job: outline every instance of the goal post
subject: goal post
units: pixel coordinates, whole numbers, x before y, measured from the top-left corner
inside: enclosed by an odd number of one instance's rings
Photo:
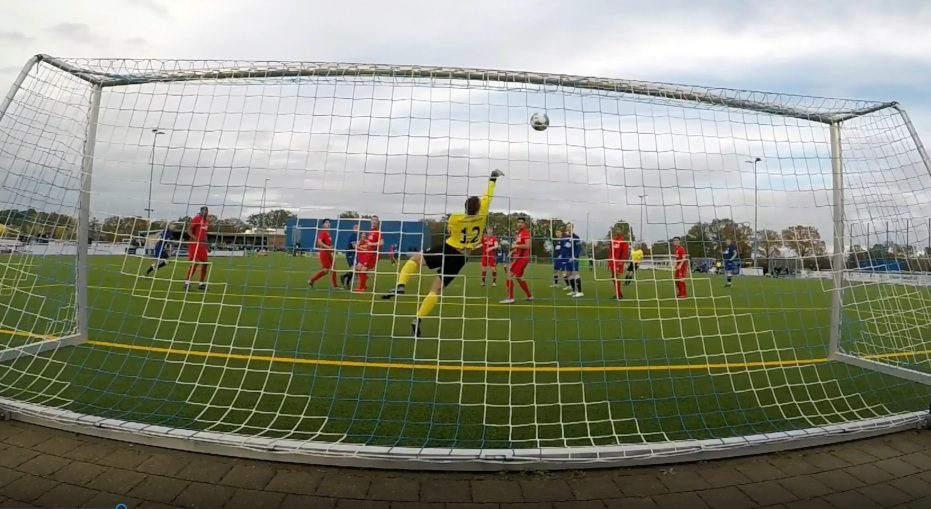
[[[340,63],[74,59],[38,55],[27,63],[0,104],[0,227],[21,243],[0,257],[0,409],[33,422],[153,445],[246,457],[329,464],[475,470],[596,467],[702,460],[831,443],[913,427],[927,420],[927,385],[931,385],[931,160],[904,109],[897,104],[590,77],[480,69]],[[409,260],[445,239],[445,218],[488,190],[493,169],[505,172],[495,183],[488,222],[504,240],[525,217],[533,248],[525,271],[470,254],[463,268],[440,293],[432,289],[435,273]],[[718,271],[675,273],[677,237],[688,260],[721,263],[724,241],[737,242],[738,258],[760,260],[759,276],[776,258],[800,277],[732,277]],[[637,224],[632,240],[655,239],[634,272],[608,258],[611,227]],[[553,257],[554,226],[572,223],[584,247],[581,268]],[[187,236],[203,206],[208,227],[202,241]],[[241,247],[259,242],[265,256],[246,256]],[[528,122],[538,112],[550,119],[545,130]],[[403,282],[405,294],[386,295]]]
[[[846,215],[844,158],[843,149],[844,122],[830,123],[833,203],[833,254],[832,259],[833,279],[829,352],[830,358],[854,366],[926,385],[931,385],[931,369],[915,369],[928,361],[923,362],[918,358],[931,356],[929,339],[920,334],[916,341],[907,341],[903,349],[900,345],[866,344],[866,352],[847,351],[841,340],[844,325],[846,256],[850,246],[844,236],[853,226]],[[898,126],[902,131],[900,135],[913,145],[915,157],[912,163],[917,171],[931,177],[931,161],[916,130],[904,109],[896,102],[888,107],[902,121]],[[857,203],[862,196],[853,199],[853,208],[862,208],[864,203]],[[895,232],[886,231],[887,240],[891,232],[895,236]],[[906,234],[911,233],[906,226]],[[902,189],[910,192],[914,189]],[[854,307],[860,303],[854,302]]]
[[[76,241],[74,282],[74,293],[68,307],[74,314],[61,320],[58,334],[36,334],[36,331],[12,331],[33,340],[20,344],[10,344],[0,345],[0,363],[12,362],[23,357],[32,357],[63,347],[74,346],[84,343],[88,337],[88,325],[89,321],[87,299],[88,283],[88,239],[91,183],[100,99],[100,86],[95,84],[88,87],[91,91],[87,111],[83,147],[80,156],[80,187],[76,212],[77,222],[77,232],[85,232],[70,240]],[[3,121],[9,108],[22,90],[23,85],[40,63],[48,58],[41,55],[36,55],[28,60],[0,104],[0,122]],[[9,172],[11,168],[7,167],[4,171]]]

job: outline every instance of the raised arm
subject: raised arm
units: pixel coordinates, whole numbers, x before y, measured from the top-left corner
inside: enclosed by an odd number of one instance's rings
[[[490,207],[490,203],[493,196],[496,184],[496,180],[505,174],[496,168],[491,174],[485,194],[482,196],[481,200],[480,215],[487,216]]]

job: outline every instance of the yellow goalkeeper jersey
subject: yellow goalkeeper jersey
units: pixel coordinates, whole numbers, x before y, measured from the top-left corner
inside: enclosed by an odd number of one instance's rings
[[[636,249],[632,252],[631,256],[631,260],[636,263],[642,261],[643,257],[643,253],[641,249]]]
[[[482,199],[479,213],[475,215],[469,215],[464,212],[452,213],[447,220],[447,226],[449,234],[446,243],[459,250],[472,249],[476,248],[479,244],[487,222],[488,212],[495,187],[495,181],[489,181],[488,187]]]

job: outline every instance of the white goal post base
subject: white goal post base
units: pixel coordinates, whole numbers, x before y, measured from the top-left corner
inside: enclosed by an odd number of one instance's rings
[[[64,431],[136,444],[183,451],[258,460],[340,467],[376,468],[404,470],[481,471],[521,471],[556,470],[663,465],[733,458],[829,445],[879,436],[902,431],[928,428],[931,418],[928,411],[914,412],[835,425],[722,439],[686,440],[659,443],[567,448],[487,449],[391,447],[266,438],[244,435],[180,429],[86,415],[8,399],[0,397],[0,413],[4,418]]]
[[[876,372],[906,380],[931,386],[931,373],[927,373],[899,366],[887,364],[866,358],[858,357],[845,353],[835,352],[828,357],[832,360],[841,362],[870,371]]]
[[[76,346],[82,344],[87,340],[86,336],[79,334],[72,335],[51,339],[46,339],[17,347],[0,350],[0,364],[13,361],[25,356],[34,356],[63,347]]]

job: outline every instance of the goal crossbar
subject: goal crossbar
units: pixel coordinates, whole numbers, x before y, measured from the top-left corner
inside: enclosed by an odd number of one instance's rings
[[[742,91],[633,80],[625,80],[517,71],[456,68],[433,66],[393,65],[321,62],[269,62],[259,66],[252,63],[246,68],[195,68],[191,70],[166,72],[157,70],[132,73],[112,73],[79,67],[64,59],[41,54],[34,57],[36,62],[44,62],[97,86],[108,87],[164,82],[215,80],[354,76],[375,78],[379,77],[436,80],[457,80],[556,86],[572,89],[628,94],[674,100],[687,101],[795,118],[825,124],[834,124],[896,106],[897,102],[872,102],[856,101],[857,107],[840,109],[829,112],[820,112],[814,109],[778,105],[780,97],[795,97],[788,94],[759,94]],[[739,95],[761,95],[760,99],[744,98]]]

